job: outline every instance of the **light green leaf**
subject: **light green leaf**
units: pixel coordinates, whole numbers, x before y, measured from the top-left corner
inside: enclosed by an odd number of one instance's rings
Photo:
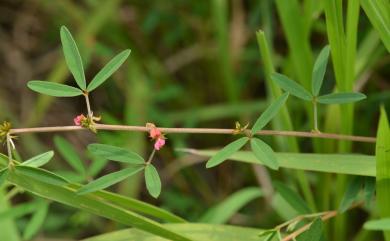
[[[103,157],[110,160],[128,163],[133,164],[144,164],[145,162],[143,158],[136,153],[123,148],[118,147],[104,144],[90,144],[89,146],[88,144],[88,149],[92,154]]]
[[[144,172],[145,177],[145,181],[147,189],[149,193],[152,197],[156,198],[160,195],[161,191],[161,181],[158,172],[155,167],[151,164],[148,164],[145,168],[145,174]]]
[[[299,98],[307,101],[311,101],[312,100],[312,96],[310,92],[309,92],[303,87],[294,81],[290,79],[286,76],[278,73],[274,73],[271,75],[271,79],[277,83],[282,89]]]
[[[366,98],[366,96],[365,95],[361,93],[349,92],[344,92],[342,93],[334,93],[321,96],[317,98],[317,100],[319,103],[326,104],[339,104],[350,103],[362,100]]]
[[[131,51],[132,50],[124,50],[113,58],[108,64],[103,67],[88,85],[87,91],[90,92],[99,86],[103,83],[119,68],[128,57]]]
[[[376,176],[375,156],[356,154],[340,154],[294,153],[275,153],[280,167],[302,170],[344,174],[367,176]],[[229,157],[230,160],[254,164],[259,164],[259,162],[252,152],[246,151],[240,151],[233,154]],[[182,151],[197,155],[208,157],[214,156],[219,151],[211,150],[202,150],[188,149],[190,150],[183,149]]]
[[[274,170],[278,170],[279,166],[276,155],[275,154],[271,147],[261,140],[257,138],[252,138],[250,142],[253,153],[257,159],[258,160],[263,164]]]
[[[250,187],[239,190],[215,206],[208,209],[209,210],[197,221],[201,223],[206,223],[221,224],[225,223],[236,213],[243,207],[250,202],[255,199],[262,196],[263,192],[257,187]]]
[[[275,180],[274,185],[276,189],[286,202],[287,202],[300,214],[307,214],[312,212],[306,203],[297,193],[292,190],[287,186],[280,182],[276,181]]]
[[[30,202],[16,205],[11,208],[7,209],[6,211],[0,212],[0,221],[3,221],[7,219],[16,219],[24,216],[35,211],[40,204],[40,201],[33,201],[35,202]]]
[[[80,174],[85,175],[86,170],[85,169],[84,165],[78,154],[72,145],[66,140],[63,137],[59,136],[55,136],[54,138],[54,142],[56,147],[63,157],[69,164],[72,168],[73,168]]]
[[[274,101],[260,116],[255,123],[251,130],[252,134],[254,134],[264,128],[272,119],[279,111],[281,108],[285,103],[290,93],[286,92]]]
[[[50,151],[43,153],[33,157],[29,159],[22,163],[20,164],[24,166],[39,167],[44,165],[51,160],[54,155],[54,153],[53,151]]]
[[[66,63],[70,71],[74,77],[76,82],[78,85],[82,90],[86,90],[86,82],[85,78],[83,65],[81,57],[79,51],[75,42],[71,34],[68,29],[64,26],[62,26],[60,32],[61,39],[63,51],[65,58]]]
[[[385,219],[381,219],[368,221],[365,223],[364,224],[364,229],[373,230],[381,231],[382,230],[386,230],[390,231],[390,218],[383,218]]]
[[[248,142],[249,138],[247,137],[243,137],[229,144],[222,149],[214,155],[208,160],[206,164],[206,168],[210,168],[216,166],[220,164],[230,157],[231,155],[239,150]]]
[[[19,166],[15,166],[15,172],[43,182],[53,185],[56,185],[61,186],[67,184],[68,182],[66,179],[46,170],[38,168],[27,166],[17,165]]]
[[[317,97],[319,93],[322,86],[323,81],[327,66],[330,50],[329,44],[328,46],[327,44],[321,51],[318,57],[317,58],[313,68],[312,79],[312,94]]]
[[[28,82],[27,85],[30,89],[39,93],[44,94],[51,96],[58,97],[72,97],[82,95],[83,93],[80,89],[70,86],[62,84],[52,82],[44,81],[33,80]]]
[[[107,175],[101,177],[89,183],[78,190],[76,193],[80,195],[104,189],[117,183],[133,175],[134,175],[144,169],[144,166],[132,166],[134,167],[129,167],[124,169],[117,172],[114,172]]]
[[[8,174],[9,171],[7,167],[1,170],[0,171],[0,189],[2,186],[5,182],[7,178]]]
[[[348,210],[351,205],[356,201],[359,191],[361,190],[363,178],[359,176],[355,176],[350,182],[344,195],[339,208],[340,213],[342,213]]]
[[[303,233],[299,236],[298,235],[297,241],[318,241],[322,240],[323,221],[322,222],[321,218],[316,218],[311,224],[308,230]]]
[[[33,236],[35,236],[43,224],[47,215],[48,210],[49,206],[48,203],[44,202],[40,202],[43,203],[38,207],[37,211],[33,214],[31,219],[25,228],[23,234],[23,239],[25,240],[29,240],[33,238]]]

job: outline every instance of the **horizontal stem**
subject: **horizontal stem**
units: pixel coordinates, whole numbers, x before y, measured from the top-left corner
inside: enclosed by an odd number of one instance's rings
[[[339,140],[346,140],[358,142],[367,142],[376,143],[376,137],[355,136],[330,133],[316,133],[312,132],[290,131],[262,130],[255,133],[258,135],[285,136],[316,138],[336,139]],[[159,127],[159,130],[164,133],[176,133],[199,134],[232,134],[236,129],[228,129],[206,128],[169,128]],[[88,129],[78,126],[55,126],[53,127],[46,127],[24,128],[19,128],[11,129],[9,133],[11,134],[32,133],[57,132],[73,131],[88,130]],[[147,132],[151,129],[149,127],[141,126],[112,125],[101,124],[94,124],[97,130],[125,131]]]

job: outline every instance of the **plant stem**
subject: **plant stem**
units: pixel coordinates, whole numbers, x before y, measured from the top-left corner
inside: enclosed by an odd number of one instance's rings
[[[313,114],[314,130],[315,132],[319,132],[318,125],[318,116],[317,105],[317,101],[315,97],[314,97],[312,101],[313,105]]]
[[[331,133],[319,133],[296,131],[288,131],[266,130],[262,130],[255,133],[258,135],[281,136],[293,136],[297,137],[318,138],[332,139],[353,141],[358,142],[367,142],[376,143],[376,137],[357,136]],[[158,127],[164,133],[208,134],[227,134],[232,135],[235,129],[202,128],[170,128]],[[79,126],[56,126],[52,127],[46,127],[24,128],[19,128],[11,129],[9,133],[12,134],[31,133],[54,132],[77,131],[84,130],[88,130],[84,128]],[[99,124],[94,124],[97,130],[125,131],[149,132],[150,128],[143,126],[114,125]]]
[[[11,139],[10,132],[8,132],[6,138],[7,145],[7,149],[8,157],[9,165],[11,165],[12,161],[12,156],[11,143]]]
[[[91,110],[89,98],[88,92],[85,92],[84,95],[86,102],[87,109],[88,113],[88,117],[92,119],[93,115],[92,111]]]
[[[148,159],[146,163],[146,165],[149,165],[152,161],[156,152],[156,148],[155,150],[154,148]]]

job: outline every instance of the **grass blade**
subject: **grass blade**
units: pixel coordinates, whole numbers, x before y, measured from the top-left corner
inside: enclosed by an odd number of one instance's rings
[[[279,166],[277,159],[274,152],[271,147],[261,140],[257,138],[252,138],[250,141],[252,151],[256,158],[263,164],[274,170],[278,170]]]
[[[55,136],[54,139],[54,143],[56,147],[61,154],[71,167],[75,169],[79,174],[84,175],[85,175],[86,171],[83,163],[78,154],[74,148],[68,141],[63,138],[59,136]]]
[[[317,98],[317,100],[319,103],[326,104],[342,104],[356,102],[362,100],[366,98],[366,95],[362,94],[363,93],[348,92],[344,92],[342,93],[334,93],[321,96]]]
[[[37,210],[33,215],[31,219],[25,228],[23,234],[23,239],[25,240],[29,240],[33,238],[37,233],[43,224],[47,215],[48,210],[49,206],[48,203],[42,201]]]
[[[74,77],[77,84],[82,90],[86,90],[86,82],[85,78],[83,65],[81,57],[79,51],[75,42],[71,34],[68,29],[64,26],[62,26],[60,32],[61,39],[63,51],[66,63],[70,71]]]
[[[208,160],[206,164],[206,168],[210,168],[216,166],[220,164],[230,157],[231,155],[239,150],[248,142],[249,138],[247,137],[243,137],[229,144],[222,149],[214,155]]]
[[[373,220],[369,221],[365,223],[364,224],[364,229],[380,231],[384,230],[389,231],[390,231],[390,218],[383,218],[385,219]]]
[[[72,97],[82,95],[83,93],[80,89],[70,86],[62,84],[45,81],[41,81],[33,80],[34,81],[29,81],[27,84],[28,88],[39,93],[44,94],[51,96],[58,97]]]
[[[131,50],[124,50],[113,58],[110,62],[102,68],[88,85],[87,89],[88,93],[92,91],[105,82],[113,73],[119,69],[119,68],[124,62],[128,57],[130,54]]]
[[[44,153],[43,153],[33,157],[29,159],[22,163],[21,164],[21,165],[26,166],[35,167],[39,167],[44,165],[51,160],[54,155],[54,153],[53,151],[49,151]]]
[[[93,154],[110,160],[128,163],[133,164],[144,164],[145,162],[143,158],[136,153],[123,148],[118,147],[104,144],[100,144],[94,143],[96,144],[92,144],[88,145],[88,150]]]
[[[323,48],[317,58],[313,68],[312,79],[312,92],[313,96],[318,96],[319,93],[322,86],[322,85],[326,70],[330,51],[330,49],[329,45]]]
[[[278,73],[273,73],[271,76],[272,80],[276,82],[282,89],[299,98],[307,101],[311,101],[312,99],[312,95],[303,87],[294,81],[290,79],[286,76]]]
[[[280,182],[276,181],[275,180],[274,185],[276,189],[286,202],[287,202],[300,214],[307,214],[312,212],[306,203],[297,193],[292,190],[287,186]]]
[[[151,164],[150,164],[145,167],[145,174],[144,172],[145,177],[145,181],[147,189],[150,195],[155,198],[158,198],[161,192],[161,182],[157,169]]]
[[[23,175],[33,179],[53,185],[61,186],[69,183],[68,182],[68,181],[62,177],[55,174],[46,170],[38,168],[27,166],[17,165],[19,166],[15,166],[15,172],[19,174],[23,174]]]

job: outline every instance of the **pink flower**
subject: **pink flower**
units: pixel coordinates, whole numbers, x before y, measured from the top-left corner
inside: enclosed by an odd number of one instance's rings
[[[154,145],[154,147],[156,150],[160,150],[165,144],[165,139],[160,137],[156,140],[156,141]]]
[[[75,125],[80,126],[81,126],[82,122],[86,117],[82,114],[81,114],[77,116],[73,119],[73,120],[75,124]]]
[[[153,127],[152,129],[151,127],[150,133],[150,137],[153,139],[158,139],[161,135],[161,131],[155,127]]]

